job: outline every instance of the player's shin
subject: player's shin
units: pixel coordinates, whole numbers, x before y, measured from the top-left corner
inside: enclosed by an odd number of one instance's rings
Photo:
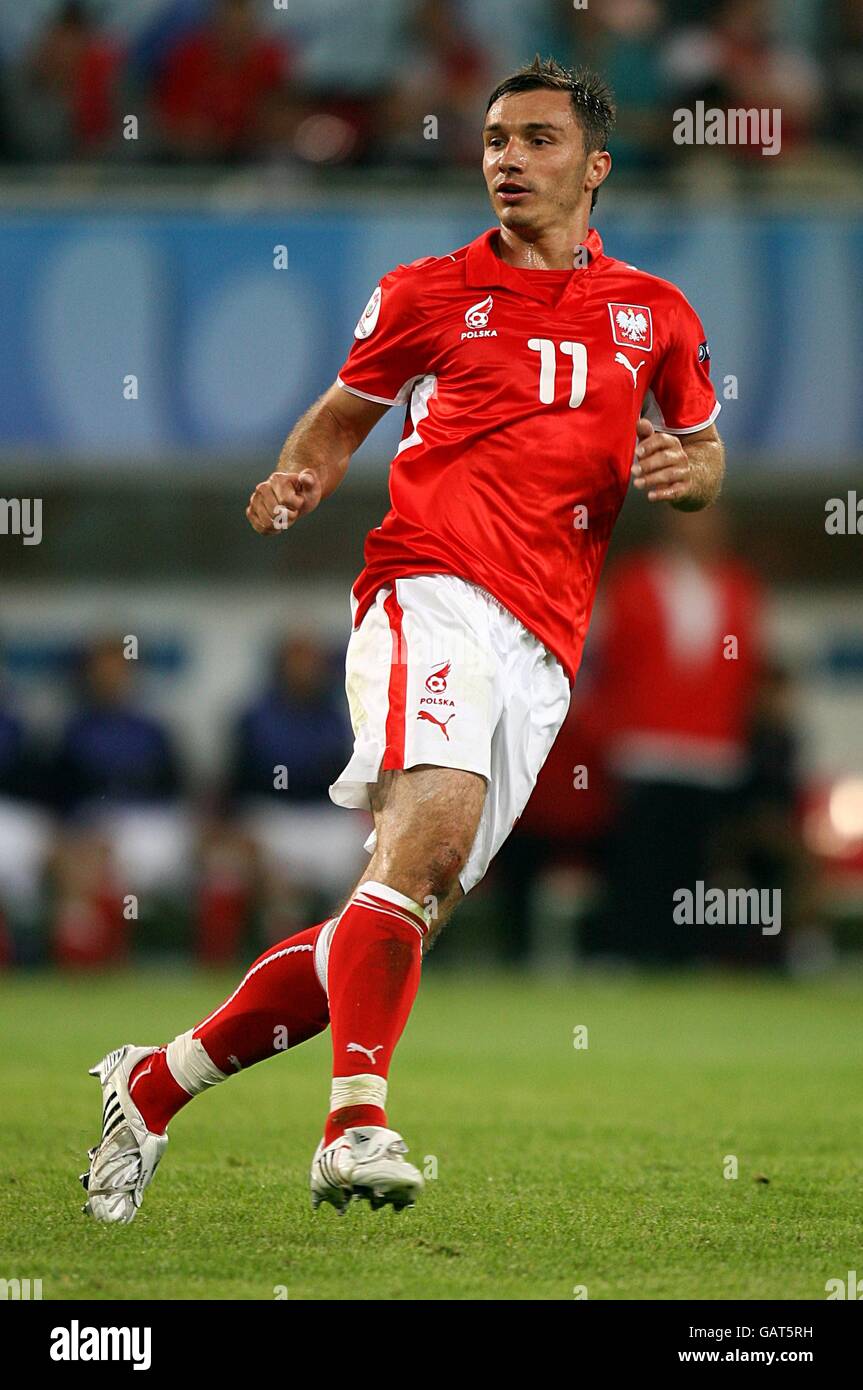
[[[359,887],[335,924],[322,935],[329,946],[326,974],[333,1042],[333,1075],[330,1108],[323,1140],[326,1146],[349,1128],[360,1125],[386,1126],[387,1077],[392,1054],[405,1026],[418,989],[421,967],[422,942],[428,927],[426,914],[415,901],[381,883],[369,881]]]
[[[329,1020],[326,994],[317,973],[316,946],[325,922],[293,936],[266,951],[256,960],[232,994],[204,1021],[139,1062],[131,1074],[129,1091],[150,1133],[161,1134],[175,1114],[196,1095],[245,1068],[288,1049],[322,1032]]]

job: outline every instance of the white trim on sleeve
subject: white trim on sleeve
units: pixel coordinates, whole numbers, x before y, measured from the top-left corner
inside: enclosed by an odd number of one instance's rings
[[[335,383],[344,390],[361,398],[390,407],[402,403],[398,398],[394,399],[385,398],[365,392],[348,384],[342,380],[338,375]]]
[[[686,427],[673,427],[667,424],[663,423],[661,427],[663,431],[677,435],[685,435],[697,432],[712,424],[717,417],[721,409],[720,401],[716,401],[713,410],[707,419],[702,423]]]

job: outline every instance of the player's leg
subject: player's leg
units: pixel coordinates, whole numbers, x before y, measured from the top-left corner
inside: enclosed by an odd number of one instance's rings
[[[378,841],[368,868],[333,929],[326,964],[334,1063],[333,1102],[324,1135],[327,1144],[352,1124],[385,1124],[386,1080],[392,1056],[418,990],[423,945],[440,904],[460,893],[459,876],[465,865],[477,831],[486,794],[486,781],[477,774],[450,768],[420,767],[383,773],[372,797]]]
[[[320,977],[321,963],[314,958],[320,932],[338,919],[332,919],[270,947],[255,961],[232,994],[202,1022],[138,1062],[130,1073],[130,1092],[151,1133],[163,1134],[172,1116],[194,1096],[235,1073],[302,1042],[322,1031],[329,1021],[328,1000]],[[434,801],[436,815],[443,816],[452,827],[451,839],[462,846],[448,852],[458,860],[465,858],[464,844],[470,847],[484,796],[484,779],[450,769],[417,769],[417,791],[411,783],[399,790],[397,779],[405,774],[384,773],[371,795],[379,846],[359,884],[378,879],[397,888],[402,884],[415,890],[406,896],[420,900],[435,899],[428,912],[430,924],[437,929],[462,894],[457,875],[430,861],[430,852],[415,826],[421,798]],[[434,847],[439,860],[447,851],[445,837],[438,835]],[[463,778],[473,783],[467,796],[451,779]],[[396,853],[397,832],[403,828],[402,848]],[[456,827],[460,818],[468,827],[460,832]]]
[[[353,759],[337,785],[344,794],[332,798],[346,805],[369,806],[368,784],[376,782],[380,769],[430,764],[433,777],[439,751],[451,758],[448,772],[471,777],[482,788],[489,757],[493,676],[485,642],[483,601],[472,587],[448,576],[422,576],[383,591],[349,644],[347,685],[357,742]],[[313,939],[294,936],[261,956],[229,999],[196,1029],[181,1035],[164,1049],[117,1048],[94,1069],[103,1086],[103,1141],[91,1154],[89,1211],[104,1220],[131,1220],[167,1141],[161,1129],[188,1099],[231,1075],[236,1063],[245,1067],[319,1031],[327,1025],[326,960],[336,921],[370,919],[352,900],[338,917],[313,929]],[[387,832],[383,873],[394,871],[410,893],[384,883],[385,911],[376,903],[377,917],[398,920],[420,940],[428,922],[413,893],[445,899],[448,892],[459,893],[454,881],[465,844],[452,846],[441,822],[421,852],[427,862],[419,878],[413,834],[402,838],[403,851],[393,859]],[[442,698],[450,663],[428,665],[437,632],[457,658],[456,701]],[[395,988],[403,1018],[396,1011],[390,1055],[417,988],[412,966]],[[350,1000],[353,975],[351,948],[341,949],[354,932],[342,932],[335,957],[349,961],[338,994]],[[423,704],[458,706],[458,723],[449,730],[452,713],[431,720],[416,711]],[[457,797],[441,797],[440,814],[455,820],[462,806]],[[378,810],[383,816],[395,778],[382,778]],[[429,821],[428,805],[411,811],[411,826]],[[366,895],[377,879],[365,878]]]
[[[418,990],[424,941],[441,905],[446,913],[463,893],[459,881],[477,833],[486,794],[486,780],[475,773],[446,767],[421,766],[384,772],[369,797],[375,814],[377,842],[368,870],[323,942],[333,1044],[333,1081],[324,1137],[312,1164],[312,1203],[329,1202],[343,1212],[352,1196],[368,1196],[373,1205],[409,1206],[423,1186],[421,1176],[401,1158],[406,1149],[400,1135],[388,1126],[386,1108],[389,1067]]]
[[[293,1047],[323,1031],[329,1021],[321,936],[330,934],[337,917],[270,947],[254,962],[232,994],[199,1024],[180,1034],[166,1046],[140,1048],[128,1044],[111,1052],[92,1070],[102,1084],[103,1120],[101,1142],[90,1152],[91,1168],[81,1177],[88,1192],[87,1212],[100,1220],[120,1223],[132,1220],[167,1144],[167,1124],[192,1098],[249,1066]],[[376,864],[416,892],[425,884],[415,877],[421,857],[430,853],[414,841],[415,808],[408,814],[410,798],[392,796],[393,775],[385,774],[375,802],[382,837],[381,858],[372,861],[363,882],[367,882]],[[422,897],[430,896],[436,884],[443,913],[461,892],[456,880],[435,868]],[[404,815],[410,832],[402,857],[390,852],[395,809]],[[403,1027],[417,986],[409,980],[402,999],[403,1016],[388,1020],[387,1027],[393,1035],[389,1056]],[[437,786],[439,808],[455,823],[457,812],[452,787],[446,796]],[[447,851],[447,862],[456,868],[467,834],[452,837],[456,852]],[[428,769],[421,789],[428,800],[437,769]],[[484,790],[483,779],[446,770],[450,776],[472,778]],[[351,970],[344,971],[345,992],[350,988]],[[448,842],[444,837],[437,842],[441,851]]]
[[[417,992],[423,947],[440,904],[451,905],[481,820],[489,773],[491,740],[500,709],[498,664],[488,642],[489,610],[481,590],[453,576],[433,574],[402,579],[379,591],[348,646],[346,686],[356,738],[353,757],[329,793],[338,804],[373,808],[376,829],[367,844],[373,858],[336,925],[322,935],[333,1038],[333,1079],[324,1139],[312,1164],[312,1196],[343,1209],[360,1184],[352,1179],[360,1145],[403,1143],[387,1125],[386,1104],[389,1063]],[[404,1206],[410,1196],[410,1177],[395,1159],[392,1172],[381,1174],[370,1195]],[[411,1170],[416,1187],[423,1185],[419,1174]]]
[[[570,686],[560,665],[512,616],[495,610],[488,632],[500,676],[495,685],[504,697],[495,703],[497,718],[486,750],[488,776],[450,767],[415,765],[408,770],[383,773],[371,793],[377,840],[367,874],[332,928],[322,935],[333,1039],[333,1084],[325,1137],[313,1161],[311,1179],[313,1204],[328,1201],[343,1212],[352,1196],[366,1196],[376,1205],[409,1206],[423,1187],[422,1176],[402,1158],[407,1149],[398,1133],[388,1127],[386,1108],[389,1063],[417,992],[422,951],[438,906],[436,928],[461,897],[483,877],[489,864],[521,814],[569,706]],[[458,756],[475,757],[478,749],[464,748]]]
[[[231,995],[203,1020],[162,1047],[123,1046],[114,1050],[92,1069],[102,1085],[102,1132],[99,1144],[90,1151],[90,1169],[81,1177],[89,1196],[84,1210],[100,1221],[131,1222],[166,1147],[168,1122],[190,1099],[247,1067],[290,1048],[321,1032],[329,1022],[327,998],[316,967],[316,947],[323,923],[271,947],[255,961]]]
[[[289,1049],[323,1031],[329,1021],[326,996],[316,972],[315,947],[324,923],[271,946],[253,963],[231,995],[195,1027],[183,1033],[132,1071],[129,1090],[153,1132],[162,1133],[172,1116],[194,1096],[238,1072]]]
[[[417,783],[407,783],[399,790],[398,781],[402,774],[398,772],[382,772],[377,784],[369,789],[369,797],[374,819],[377,845],[383,840],[385,845],[395,838],[394,831],[398,825],[401,810],[400,801]],[[452,879],[449,889],[443,893],[423,895],[426,900],[428,928],[422,943],[423,957],[427,954],[458,905],[466,895],[458,874]],[[389,870],[374,850],[367,870],[359,880],[358,887],[369,880],[380,879]],[[420,770],[432,773],[444,773],[449,770],[434,767]],[[480,789],[483,806],[485,802],[485,778]],[[478,782],[472,782],[472,789],[478,786]],[[434,780],[429,778],[428,785]]]
[[[485,632],[494,676],[496,720],[486,749],[462,746],[459,757],[483,757],[486,776],[451,767],[421,766],[382,774],[371,794],[377,841],[367,873],[324,944],[329,949],[328,984],[333,1041],[334,1081],[325,1139],[334,1143],[351,1125],[386,1125],[387,1069],[417,991],[422,947],[427,941],[437,905],[443,907],[435,926],[480,879],[523,810],[569,706],[570,685],[558,661],[511,615],[494,607]],[[457,713],[463,710],[457,673],[450,674]]]

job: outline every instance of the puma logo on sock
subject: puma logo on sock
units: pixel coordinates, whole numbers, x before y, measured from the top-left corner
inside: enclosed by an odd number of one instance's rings
[[[354,1042],[350,1042],[345,1049],[349,1052],[357,1052],[362,1053],[368,1057],[372,1065],[376,1065],[375,1053],[383,1048],[383,1045],[378,1045],[371,1049],[369,1049],[358,1043]]]

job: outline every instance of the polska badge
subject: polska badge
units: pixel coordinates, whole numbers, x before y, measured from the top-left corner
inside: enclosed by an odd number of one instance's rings
[[[608,303],[614,342],[620,347],[639,348],[645,351],[653,350],[653,330],[651,309],[647,306],[625,303]]]

